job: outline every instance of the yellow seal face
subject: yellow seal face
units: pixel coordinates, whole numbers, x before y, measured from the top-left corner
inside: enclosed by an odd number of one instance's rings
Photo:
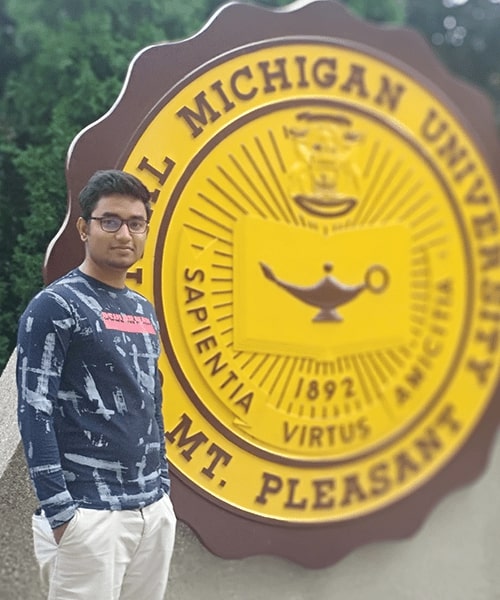
[[[411,493],[439,471],[471,435],[487,407],[498,376],[497,322],[500,318],[499,217],[495,184],[474,143],[431,84],[360,49],[313,39],[291,39],[254,45],[206,64],[168,93],[128,151],[124,169],[138,174],[154,193],[155,203],[148,244],[132,287],[154,300],[161,325],[166,429],[170,462],[195,492],[247,518],[301,524],[328,523],[369,514]]]

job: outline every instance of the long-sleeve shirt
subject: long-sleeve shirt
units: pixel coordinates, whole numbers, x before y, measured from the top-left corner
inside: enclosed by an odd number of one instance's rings
[[[116,510],[140,508],[159,499],[170,487],[163,426],[161,385],[157,362],[160,350],[157,319],[152,304],[141,295],[127,288],[117,289],[100,282],[75,269],[40,292],[30,303],[20,319],[17,353],[18,419],[31,479],[41,507],[53,528],[71,519],[77,507]]]

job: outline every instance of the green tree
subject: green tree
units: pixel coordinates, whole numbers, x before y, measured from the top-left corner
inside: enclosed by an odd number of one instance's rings
[[[407,13],[407,24],[421,32],[439,57],[456,76],[463,78],[479,87],[488,95],[496,106],[497,122],[500,126],[500,65],[498,58],[500,51],[500,37],[498,33],[500,26],[500,3],[492,0],[444,0],[432,2],[425,0],[408,0]]]
[[[4,310],[9,298],[9,288],[7,279],[10,272],[9,249],[13,248],[15,241],[14,233],[18,224],[15,220],[15,214],[13,208],[7,200],[2,205],[0,224],[0,248],[4,249],[0,263],[0,370],[3,366],[4,360],[8,355],[10,349],[12,334],[14,329],[11,325],[12,316]],[[3,92],[7,78],[14,70],[18,64],[14,38],[14,22],[7,12],[4,0],[0,0],[0,99]],[[5,122],[0,120],[0,199],[9,199],[9,190],[13,188],[16,177],[8,156],[8,150],[13,133],[11,128]]]
[[[400,24],[404,22],[405,14],[406,0],[341,0],[343,4],[347,5],[352,11],[357,13],[367,20],[377,22],[396,23]]]
[[[41,267],[46,246],[62,222],[66,208],[66,196],[64,170],[66,153],[73,138],[81,129],[104,114],[118,96],[130,61],[140,49],[155,42],[190,35],[205,19],[204,0],[166,2],[157,0],[34,0],[20,3],[15,0],[5,0],[0,6],[0,39],[10,43],[0,45],[0,189],[2,201],[2,220],[0,226],[2,257],[0,269],[0,366],[4,364],[13,346],[19,313],[42,284]]]

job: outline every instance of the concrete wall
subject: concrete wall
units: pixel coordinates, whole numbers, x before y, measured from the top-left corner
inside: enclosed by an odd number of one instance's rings
[[[275,557],[253,557],[241,560],[223,560],[209,553],[186,525],[179,524],[175,553],[172,565],[168,600],[331,600],[363,600],[367,598],[385,600],[494,600],[500,598],[500,442],[497,436],[488,468],[476,483],[448,495],[429,516],[420,531],[410,539],[372,544],[358,549],[336,565],[322,570],[308,570]],[[0,600],[42,600],[45,596],[40,587],[31,545],[30,518],[35,502],[28,480],[15,420],[16,395],[13,356],[0,378]]]

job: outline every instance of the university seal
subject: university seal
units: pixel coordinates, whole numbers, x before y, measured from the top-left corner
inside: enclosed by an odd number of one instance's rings
[[[492,165],[499,157],[489,109],[482,95],[448,75],[415,32],[378,28],[358,20],[332,1],[297,3],[277,12],[246,5],[227,5],[194,39],[148,48],[135,59],[124,93],[108,116],[81,135],[75,144],[69,172],[97,165],[88,148],[106,133],[120,131],[104,149],[107,164],[136,173],[153,192],[154,209],[145,256],[129,275],[129,285],[154,301],[161,325],[166,432],[176,510],[213,552],[230,557],[271,552],[313,567],[330,564],[361,543],[410,534],[444,493],[480,473],[498,417],[496,394],[499,361],[500,251],[498,188]]]

